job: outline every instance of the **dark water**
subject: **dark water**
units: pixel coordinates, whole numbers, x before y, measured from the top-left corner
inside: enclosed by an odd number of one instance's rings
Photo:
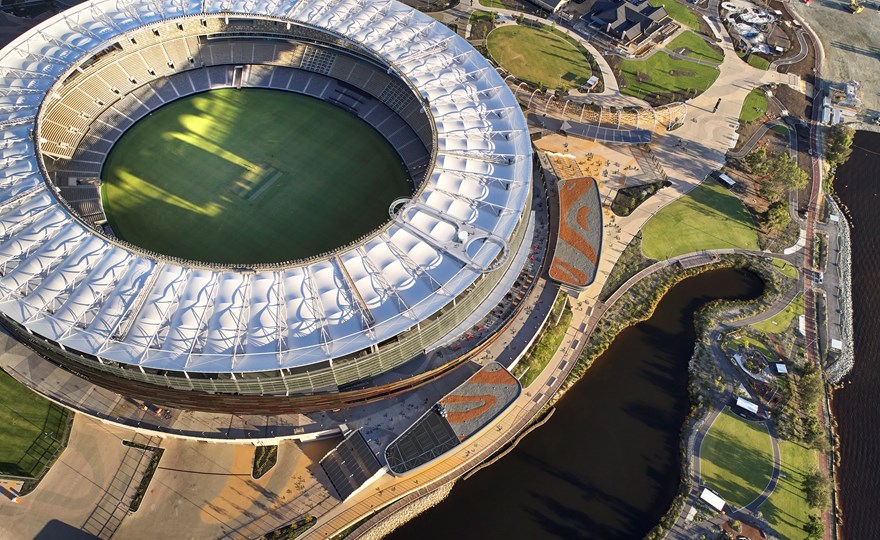
[[[845,537],[849,539],[880,539],[880,398],[880,361],[880,266],[880,133],[858,132],[855,141],[856,147],[849,161],[838,172],[834,188],[851,212],[854,227],[852,231],[854,332],[856,363],[843,389],[835,393],[833,405],[834,414],[838,421],[841,440],[842,465],[839,471]]]
[[[718,270],[690,278],[671,289],[658,306],[652,318],[621,333],[611,347],[558,403],[556,413],[548,422],[521,441],[517,448],[498,462],[457,485],[446,500],[401,528],[390,537],[395,539],[576,538],[617,539],[639,539],[655,525],[668,508],[679,486],[679,431],[688,410],[687,364],[694,347],[693,313],[712,298],[743,299],[760,296],[764,285],[755,274],[731,270]]]

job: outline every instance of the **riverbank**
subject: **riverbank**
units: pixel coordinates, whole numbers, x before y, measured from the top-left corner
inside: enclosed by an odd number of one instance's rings
[[[600,366],[587,370],[582,385],[565,384],[565,392],[556,394],[557,414],[540,432],[541,438],[529,437],[501,461],[458,486],[456,496],[399,531],[399,537],[441,538],[444,524],[476,504],[480,506],[481,524],[469,526],[466,537],[510,529],[510,533],[553,536],[566,529],[566,537],[600,531],[603,538],[629,538],[644,535],[664,512],[677,491],[679,472],[679,434],[682,423],[689,410],[687,363],[693,349],[694,326],[690,324],[663,339],[664,344],[654,343],[659,324],[665,331],[689,321],[697,308],[717,295],[707,291],[697,300],[689,300],[686,308],[667,308],[664,316],[647,323],[647,335],[635,319],[617,331],[626,331]],[[679,276],[673,283],[663,271],[664,293],[687,277],[707,274],[671,296],[657,294],[643,317],[654,313],[660,298],[684,307],[682,293],[710,279],[718,296],[729,297],[728,289],[736,284],[735,274],[706,273],[710,270],[726,272],[749,265],[747,256],[728,256],[706,267],[685,269],[675,265],[670,272]],[[509,524],[508,515],[512,509],[522,509],[524,516]],[[610,384],[611,372],[626,377],[627,384]],[[567,504],[582,499],[575,516]],[[645,408],[659,400],[668,404],[656,410]],[[686,309],[687,317],[666,312],[670,309]],[[749,292],[749,299],[759,295],[763,285],[754,294]],[[542,455],[553,448],[553,458]],[[525,492],[521,481],[529,478]],[[576,442],[587,435],[590,442]],[[595,404],[585,407],[583,399]],[[617,445],[623,440],[634,444]],[[605,463],[597,470],[594,463]],[[624,303],[633,300],[624,295]],[[633,294],[644,292],[633,288]]]
[[[840,334],[842,343],[839,358],[825,367],[826,381],[831,385],[839,384],[852,370],[855,364],[853,325],[852,281],[852,254],[850,229],[852,225],[849,214],[842,209],[832,197],[827,197],[826,202],[830,207],[831,215],[837,215],[841,224],[838,229],[839,233],[839,257],[837,262],[840,293],[840,309],[842,313]]]
[[[679,492],[666,513],[646,536],[649,540],[667,538],[688,538],[693,531],[684,529],[686,503],[691,499],[691,506],[696,500],[699,483],[699,471],[694,461],[697,451],[697,439],[720,408],[725,405],[725,396],[731,394],[739,382],[728,375],[719,363],[721,359],[713,353],[713,334],[723,328],[730,328],[769,318],[782,309],[789,303],[791,289],[797,287],[796,279],[788,277],[771,263],[753,261],[748,269],[758,272],[767,287],[760,298],[746,302],[715,302],[705,305],[696,316],[695,324],[698,337],[689,364],[689,390],[691,409],[681,429],[681,445],[682,465]]]
[[[852,156],[836,173],[834,189],[851,221],[851,266],[852,308],[857,316],[853,318],[853,341],[858,357],[850,373],[841,380],[833,394],[832,408],[839,438],[838,478],[844,537],[849,538],[880,538],[880,515],[876,512],[877,488],[880,484],[880,470],[877,466],[877,458],[880,454],[880,403],[876,397],[880,391],[880,287],[876,277],[880,272],[880,239],[876,233],[880,221],[877,206],[880,195],[880,179],[875,171],[880,170],[880,134],[860,131],[855,136]]]

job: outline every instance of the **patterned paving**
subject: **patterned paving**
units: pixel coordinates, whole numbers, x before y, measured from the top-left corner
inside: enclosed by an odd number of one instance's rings
[[[552,279],[575,288],[584,288],[593,282],[597,271],[601,240],[602,228],[601,205],[596,181],[591,176],[558,180],[560,213],[559,233],[549,274]]]

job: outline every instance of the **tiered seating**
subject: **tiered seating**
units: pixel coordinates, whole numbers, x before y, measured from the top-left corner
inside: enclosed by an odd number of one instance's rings
[[[161,45],[157,44],[150,47],[143,49],[138,53],[141,57],[148,70],[152,70],[154,74],[159,76],[163,75],[167,75],[178,71],[168,65],[169,60]]]
[[[134,78],[137,82],[131,84],[138,84],[147,81],[156,76],[149,72],[150,69],[139,54],[130,54],[130,55],[120,58],[117,63],[123,70],[127,74],[130,79]]]
[[[270,66],[262,65],[252,65],[245,69],[244,82],[246,86],[271,87],[271,81],[273,73],[277,69]]]
[[[274,68],[269,83],[270,87],[284,90],[288,89],[296,70],[283,68]]]
[[[69,202],[76,202],[92,200],[92,201],[96,201],[100,199],[100,188],[94,184],[82,184],[84,185],[59,186],[59,193]]]
[[[150,84],[157,96],[164,104],[174,100],[178,99],[180,95],[172,84],[168,79],[161,79],[150,83]]]
[[[284,43],[286,44],[278,44],[276,52],[275,61],[271,63],[276,65],[291,66],[301,66],[303,57],[306,47],[297,45]]]
[[[112,102],[119,99],[120,95],[113,92],[108,84],[96,74],[91,75],[81,82],[78,88],[81,92],[90,97],[95,105],[97,111],[100,111],[103,107]],[[97,103],[99,102],[103,103],[103,106]]]
[[[106,123],[106,113],[91,124],[89,131],[92,134],[94,138],[108,140],[113,136],[112,131],[120,131],[113,125]],[[112,110],[111,113],[116,114]]]
[[[347,81],[358,63],[352,58],[345,55],[338,55],[338,58],[334,62],[328,75],[338,80]]]
[[[146,84],[130,93],[129,95],[135,98],[150,110],[153,110],[166,103],[156,95],[150,84]]]
[[[111,107],[119,113],[121,118],[117,125],[117,128],[124,131],[140,118],[150,112],[148,108],[134,98],[130,98],[119,101]]]
[[[176,70],[181,70],[193,66],[189,59],[190,55],[186,45],[186,41],[182,39],[175,39],[177,40],[165,42],[159,45],[167,58],[166,62],[170,61],[174,65]]]
[[[248,41],[231,41],[232,57],[232,63],[237,64],[250,64],[254,62],[254,50],[252,42]]]
[[[112,142],[105,136],[112,129],[102,122],[94,122],[90,128],[89,132],[83,137],[77,150],[73,155],[73,159],[77,159],[83,152],[94,152],[101,155],[102,161],[104,155],[109,151],[112,146]]]
[[[275,61],[277,43],[272,41],[266,41],[260,40],[252,43],[253,49],[253,54],[254,62],[260,62],[271,63]]]
[[[333,65],[338,55],[331,51],[320,47],[310,46],[305,46],[305,50],[302,57],[302,62],[300,68],[326,75],[332,71]]]
[[[117,64],[111,64],[102,69],[97,76],[116,94],[124,94],[136,87],[137,83],[133,83],[130,79],[129,75]]]
[[[54,164],[60,179],[98,175],[106,154],[128,126],[157,107],[185,95],[231,84],[231,65],[246,64],[244,86],[270,87],[298,92],[336,103],[351,110],[379,129],[398,150],[403,160],[411,170],[424,166],[429,158],[424,149],[432,144],[432,130],[411,90],[379,68],[317,45],[258,39],[213,40],[201,44],[195,34],[222,30],[222,22],[212,19],[206,27],[188,19],[180,29],[176,23],[159,27],[159,37],[148,30],[134,32],[132,40],[120,40],[119,45],[123,50],[114,50],[91,62],[88,73],[71,80],[58,103],[48,105],[42,134],[50,141],[43,144],[44,150],[61,158]],[[264,26],[274,32],[283,32],[284,26],[269,21]],[[370,97],[383,99],[389,107]],[[332,74],[332,78],[322,76],[324,72]],[[352,86],[336,83],[337,79]]]
[[[187,72],[192,87],[195,92],[200,92],[210,90],[210,82],[208,78],[208,72],[204,69],[198,69]]]
[[[207,69],[209,79],[211,88],[221,88],[230,86],[232,79],[229,66],[215,66]]]
[[[214,65],[229,64],[233,63],[233,59],[232,50],[233,46],[231,42],[223,41],[218,42],[214,42],[204,45],[201,50],[201,53],[206,63]]]
[[[84,219],[91,222],[105,221],[106,217],[104,213],[99,199],[95,200],[85,200],[74,202],[70,202],[75,211]]]

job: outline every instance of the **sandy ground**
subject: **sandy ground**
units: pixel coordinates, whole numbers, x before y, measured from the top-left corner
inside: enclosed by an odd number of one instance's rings
[[[78,530],[86,521],[104,495],[121,463],[126,447],[122,445],[122,439],[131,439],[130,432],[109,426],[81,415],[76,415],[68,446],[35,490],[16,504],[4,497],[0,502],[0,539],[47,538],[69,538],[74,539],[91,537]]]
[[[300,445],[294,442],[280,444],[277,464],[260,479],[252,479],[254,447],[249,445],[227,445],[168,439],[163,444],[166,450],[140,510],[126,518],[115,537],[121,540],[147,538],[249,538],[269,531],[322,505],[336,503],[336,498],[318,480],[324,478],[317,461],[337,443],[338,438]]]
[[[542,151],[562,154],[562,156],[550,156],[554,170],[560,178],[569,178],[577,176],[590,176],[598,180],[601,197],[613,197],[619,188],[656,181],[652,173],[644,164],[644,160],[638,161],[634,157],[638,151],[626,146],[611,146],[574,137],[556,134],[552,134],[543,137],[535,142],[535,146]],[[607,205],[603,205],[605,212],[609,212]]]
[[[876,117],[880,112],[880,13],[876,10],[880,3],[876,0],[869,0],[861,14],[852,14],[848,9],[849,0],[815,0],[809,5],[794,1],[790,4],[798,15],[808,22],[812,29],[819,34],[825,51],[825,60],[823,66],[823,77],[834,82],[845,81],[852,79],[859,80],[862,84],[865,113],[868,117]],[[873,126],[873,130],[880,131],[880,126]]]

